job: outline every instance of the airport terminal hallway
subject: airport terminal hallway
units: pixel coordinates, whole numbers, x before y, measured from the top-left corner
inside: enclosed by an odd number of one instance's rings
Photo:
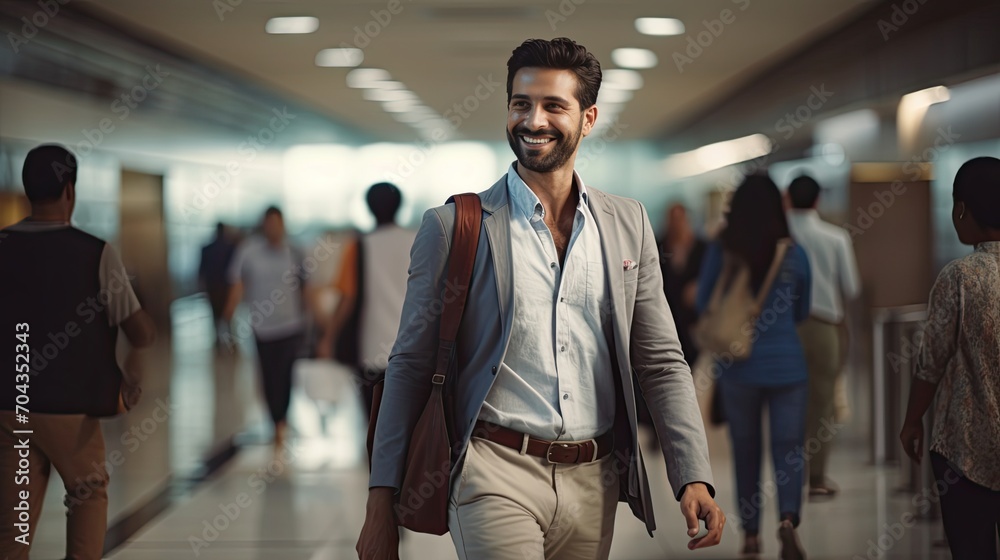
[[[354,548],[364,517],[367,482],[361,407],[349,384],[337,403],[321,405],[311,400],[297,386],[290,415],[296,433],[285,456],[274,458],[268,439],[266,415],[259,397],[249,347],[233,355],[216,353],[211,347],[211,322],[207,306],[199,297],[176,301],[173,310],[172,351],[162,347],[146,360],[146,386],[142,406],[105,424],[111,475],[108,543],[116,545],[106,557],[117,560],[207,559],[328,560],[357,558]],[[950,558],[947,548],[935,545],[943,536],[939,521],[920,521],[908,529],[901,522],[919,511],[911,494],[898,491],[899,467],[872,467],[864,430],[849,424],[841,433],[830,472],[842,488],[835,500],[805,503],[800,535],[810,560],[881,558],[939,560]],[[724,428],[710,428],[709,436],[719,501],[730,519],[721,546],[696,553],[686,550],[685,525],[667,484],[662,455],[647,453],[659,529],[651,539],[624,504],[620,504],[611,559],[648,560],[668,558],[737,559],[740,543],[730,451]],[[59,478],[53,476],[32,558],[59,559],[63,551],[63,492]],[[449,537],[405,534],[400,557],[407,560],[449,560],[456,557]],[[762,525],[763,559],[778,556],[773,498],[768,498]]]

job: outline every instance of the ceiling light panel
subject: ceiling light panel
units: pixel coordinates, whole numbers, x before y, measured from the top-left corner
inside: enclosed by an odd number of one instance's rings
[[[612,60],[614,64],[622,68],[639,69],[645,69],[654,67],[658,64],[658,59],[655,53],[647,49],[633,48],[620,48],[612,50]]]
[[[680,20],[672,18],[650,17],[643,17],[635,19],[635,27],[637,31],[645,35],[660,36],[670,36],[683,34],[685,31],[685,26]]]
[[[361,49],[353,48],[328,48],[318,52],[315,58],[315,65],[322,67],[355,67],[360,65],[364,59],[364,54]]]
[[[271,18],[265,25],[265,32],[272,34],[306,34],[315,32],[319,26],[319,18],[308,16],[300,17],[281,17]]]

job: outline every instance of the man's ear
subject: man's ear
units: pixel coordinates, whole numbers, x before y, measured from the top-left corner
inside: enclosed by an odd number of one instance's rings
[[[595,104],[585,110],[583,116],[583,125],[582,133],[585,138],[592,131],[597,119],[598,111],[597,105]]]
[[[69,182],[64,189],[63,196],[67,202],[72,203],[75,201],[75,185],[73,182]]]

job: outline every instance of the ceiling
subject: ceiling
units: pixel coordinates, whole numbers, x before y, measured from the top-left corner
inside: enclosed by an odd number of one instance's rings
[[[321,68],[314,64],[315,53],[324,48],[356,45],[364,49],[363,67],[383,68],[441,115],[476,92],[482,81],[498,84],[485,101],[467,104],[455,137],[501,142],[506,99],[505,86],[506,59],[524,38],[568,36],[584,45],[600,59],[605,70],[612,68],[611,51],[619,47],[651,48],[660,58],[657,67],[641,71],[645,84],[624,107],[618,117],[625,139],[651,138],[733,92],[771,64],[792,53],[869,6],[870,0],[615,0],[462,0],[169,0],[82,0],[79,4],[92,13],[129,29],[134,35],[248,79],[308,105],[348,125],[385,140],[403,141],[418,138],[416,129],[393,118],[379,103],[363,99],[361,90],[346,87],[347,68]],[[268,35],[263,27],[270,17],[311,15],[320,19],[318,32],[305,35]],[[644,36],[634,30],[635,17],[676,17],[686,24],[686,35],[667,37]],[[717,36],[702,35],[703,51],[678,70],[673,53],[687,56],[688,44],[714,20],[719,20],[725,9],[731,24],[714,23]],[[358,29],[370,31],[359,38]]]

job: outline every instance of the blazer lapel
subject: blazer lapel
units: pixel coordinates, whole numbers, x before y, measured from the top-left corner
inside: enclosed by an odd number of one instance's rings
[[[497,288],[497,295],[505,342],[509,339],[513,316],[513,277],[511,240],[509,224],[510,216],[507,189],[507,175],[505,174],[488,190],[480,194],[484,211],[490,214],[483,219],[483,226],[486,233],[492,257]]]
[[[618,358],[618,365],[624,377],[630,377],[628,352],[625,342],[628,336],[625,329],[626,319],[623,265],[623,257],[614,207],[606,199],[604,193],[595,189],[588,188],[591,209],[600,234],[611,301],[611,316],[615,347]]]

